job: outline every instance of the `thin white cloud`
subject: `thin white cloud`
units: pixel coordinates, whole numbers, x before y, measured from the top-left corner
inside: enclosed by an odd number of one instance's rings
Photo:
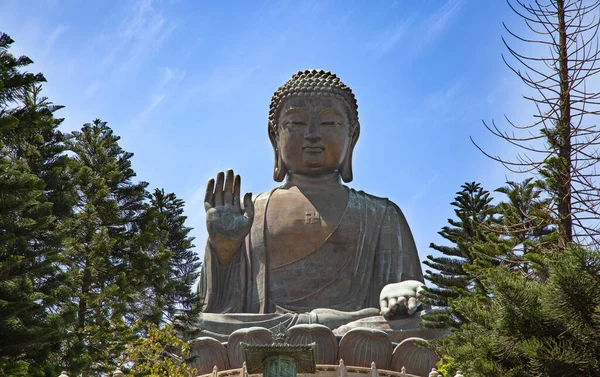
[[[438,116],[447,114],[450,111],[455,111],[456,107],[456,100],[464,86],[463,80],[457,80],[452,83],[428,95],[425,101],[425,107],[430,111]]]
[[[407,113],[405,116],[405,121],[414,124],[422,124],[428,121],[435,121],[441,118],[447,119],[455,119],[465,113],[463,104],[464,98],[462,93],[465,89],[467,85],[462,77],[447,84],[442,83],[436,88],[425,96],[420,111]]]
[[[84,99],[88,99],[95,95],[100,88],[104,85],[104,83],[96,80],[89,84],[84,91]]]
[[[451,23],[453,19],[464,5],[466,0],[449,0],[437,11],[426,20],[424,24],[425,33],[421,40],[424,45],[428,44],[438,37]]]
[[[185,78],[186,72],[178,69],[166,66],[161,69],[161,75],[160,73],[161,78],[158,87],[163,88],[170,85],[177,85]]]
[[[440,176],[440,172],[435,172],[435,174],[423,185],[413,194],[409,201],[408,205],[412,208],[430,189],[434,183],[436,181],[437,181]]]
[[[220,100],[229,94],[238,87],[243,86],[244,81],[255,72],[260,69],[261,65],[255,65],[244,68],[240,66],[234,66],[226,68],[219,68],[206,78],[202,84],[192,90],[188,93],[184,102],[191,100],[211,102]]]
[[[167,19],[161,11],[156,6],[156,1],[152,0],[137,0],[129,9],[128,13],[121,23],[114,37],[109,39],[111,42],[115,40],[120,41],[104,55],[102,62],[105,66],[110,67],[116,64],[120,71],[125,71],[137,65],[136,63],[143,57],[157,51],[171,34],[176,27],[176,23]]]
[[[133,118],[130,124],[131,127],[135,128],[140,126],[147,118],[174,90],[183,80],[186,73],[182,70],[166,66],[161,68],[153,92],[147,105],[137,114]]]
[[[407,33],[410,28],[412,19],[409,18],[401,21],[396,25],[389,29],[381,35],[380,40],[375,44],[382,54],[390,52],[402,39]]]
[[[49,50],[52,48],[58,39],[67,29],[67,27],[61,24],[59,24],[52,32],[49,36],[47,41],[46,44],[46,49]]]
[[[139,113],[135,118],[139,121],[145,120],[150,113],[163,101],[165,97],[165,93],[161,93],[153,96],[150,102],[143,111]]]
[[[428,17],[425,17],[417,12],[409,16],[389,27],[380,35],[374,43],[376,50],[382,55],[386,54],[394,50],[400,45],[405,46],[407,51],[414,56],[420,52],[423,48],[432,43],[451,25],[453,20],[463,7],[466,0],[448,0],[437,10]]]

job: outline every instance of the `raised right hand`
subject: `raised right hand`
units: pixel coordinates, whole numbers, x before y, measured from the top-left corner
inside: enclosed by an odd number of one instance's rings
[[[251,193],[245,194],[243,209],[240,202],[240,193],[241,179],[239,175],[234,175],[234,171],[230,169],[225,173],[219,172],[216,179],[210,179],[207,185],[204,203],[206,214],[206,219],[209,242],[214,250],[221,265],[227,266],[244,241],[249,232],[253,222],[254,210]]]

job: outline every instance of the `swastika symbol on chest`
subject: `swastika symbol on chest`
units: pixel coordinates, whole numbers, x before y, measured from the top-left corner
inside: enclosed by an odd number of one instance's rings
[[[321,223],[321,218],[319,212],[306,212],[305,215],[305,224],[310,224]]]

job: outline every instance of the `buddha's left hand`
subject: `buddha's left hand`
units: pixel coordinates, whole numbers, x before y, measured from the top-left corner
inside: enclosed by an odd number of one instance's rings
[[[382,290],[380,294],[380,303],[381,315],[388,318],[397,312],[402,312],[410,315],[414,314],[421,305],[420,299],[424,286],[422,282],[414,280],[408,280],[397,283],[387,284]]]

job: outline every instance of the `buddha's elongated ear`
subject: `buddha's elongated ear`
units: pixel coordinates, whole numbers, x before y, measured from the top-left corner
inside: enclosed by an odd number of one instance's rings
[[[352,132],[349,136],[350,140],[350,144],[347,151],[341,166],[340,173],[343,181],[347,183],[352,181],[353,179],[352,161],[353,153],[354,148],[358,140],[360,132],[360,127],[358,123],[357,123]]]
[[[271,142],[274,152],[274,164],[273,179],[277,182],[282,182],[285,178],[287,171],[286,167],[284,166],[280,151],[277,144],[277,134],[274,127],[269,127],[269,138]]]

